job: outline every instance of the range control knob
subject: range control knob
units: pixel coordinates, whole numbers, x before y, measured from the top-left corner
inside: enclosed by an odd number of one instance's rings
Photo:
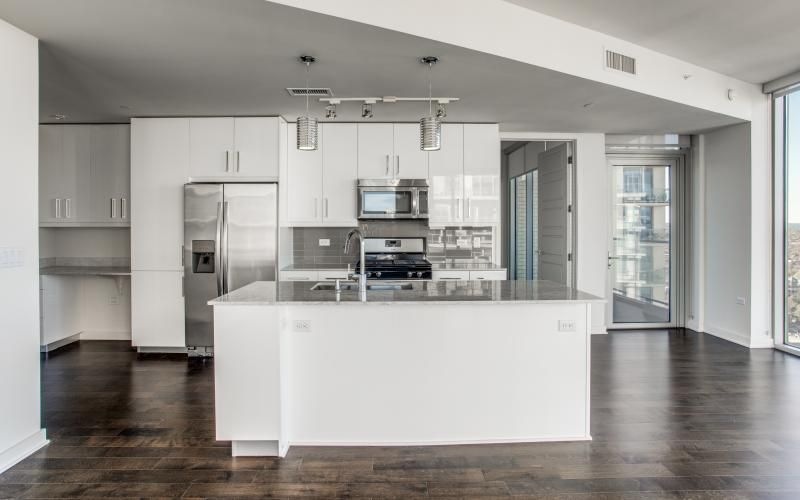
[[[406,273],[408,278],[412,278],[414,275],[414,273],[410,271]]]
[[[419,271],[416,274],[417,278],[422,278],[423,274],[423,272]]]
[[[380,278],[382,273],[380,272],[376,272],[375,275],[378,278]]]
[[[371,277],[373,273],[369,272],[367,272],[366,275],[367,278]]]

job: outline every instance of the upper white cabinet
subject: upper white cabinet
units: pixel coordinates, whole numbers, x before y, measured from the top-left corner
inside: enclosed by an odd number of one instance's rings
[[[293,143],[296,132],[296,124],[288,124],[288,159],[284,187],[288,213],[285,221],[288,225],[343,226],[356,225],[357,198],[356,187],[358,171],[358,143],[357,124],[323,123],[319,127],[318,149],[313,151],[299,151]]]
[[[131,191],[136,201],[131,207],[131,257],[133,270],[158,271],[182,271],[183,219],[183,186],[189,177],[189,118],[142,118],[131,120]]]
[[[221,117],[217,118],[190,118],[190,177],[195,180],[212,179],[230,179],[245,178],[262,179],[266,178],[275,179],[279,174],[279,131],[280,117]]]
[[[431,224],[438,225],[478,224],[483,225],[498,224],[500,219],[500,147],[499,130],[497,124],[442,124],[442,149],[429,153],[431,193],[430,200]]]
[[[129,125],[41,125],[40,129],[39,156],[39,192],[40,224],[46,226],[69,225],[81,226],[127,225],[130,204],[129,185],[130,168]]]
[[[464,124],[464,194],[466,206],[463,213],[465,221],[472,223],[495,223],[500,221],[500,149],[499,128],[497,124]]]
[[[358,148],[357,125],[350,123],[335,124],[326,123],[321,126],[323,131],[322,208],[322,221],[325,225],[352,226],[357,225],[357,202]]]
[[[464,178],[463,165],[464,161],[463,124],[442,124],[442,146],[440,150],[429,153],[429,179],[430,185],[429,208],[430,215],[429,220],[431,224],[438,224],[459,223],[463,221],[462,213],[464,190]]]
[[[420,150],[419,124],[358,123],[358,177],[366,179],[387,178],[420,179],[428,177],[428,156],[426,152]]]

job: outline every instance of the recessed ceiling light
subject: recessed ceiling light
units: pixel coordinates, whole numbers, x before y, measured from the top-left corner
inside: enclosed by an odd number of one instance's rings
[[[63,120],[67,118],[67,115],[58,113],[54,114],[49,115],[49,117],[54,119],[57,120]]]

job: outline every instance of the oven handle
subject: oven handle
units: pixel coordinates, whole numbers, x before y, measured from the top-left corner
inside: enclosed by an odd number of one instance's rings
[[[418,217],[420,215],[419,212],[419,191],[418,187],[413,189],[412,202],[412,213],[414,217]]]

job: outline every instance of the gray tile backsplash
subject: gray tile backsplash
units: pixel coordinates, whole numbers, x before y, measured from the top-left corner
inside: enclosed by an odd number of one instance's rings
[[[433,262],[473,262],[488,263],[492,261],[493,231],[492,227],[467,227],[432,229],[424,222],[410,221],[371,221],[360,224],[367,237],[427,237],[429,259]],[[298,227],[293,229],[293,265],[334,264],[354,264],[358,259],[357,245],[346,256],[343,252],[345,237],[350,228]],[[330,239],[330,246],[324,247],[319,245],[319,239]]]

